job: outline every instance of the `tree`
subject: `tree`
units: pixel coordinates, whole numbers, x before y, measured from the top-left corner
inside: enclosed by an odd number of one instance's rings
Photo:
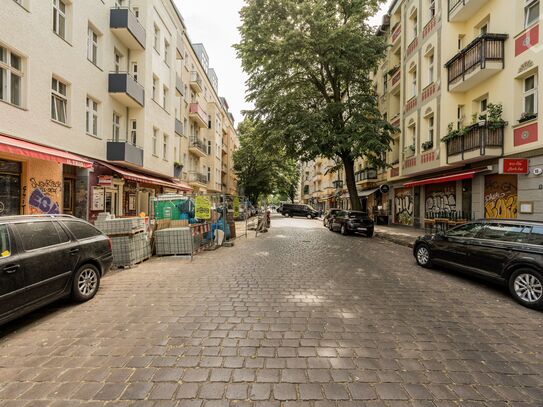
[[[267,196],[273,194],[285,194],[294,202],[300,175],[296,161],[288,158],[284,150],[278,146],[263,142],[263,138],[258,136],[260,125],[249,118],[240,123],[238,130],[240,137],[240,147],[234,154],[234,169],[238,177],[238,183],[252,203],[256,203],[260,195]]]
[[[360,209],[354,170],[355,160],[365,156],[372,165],[385,167],[385,153],[390,149],[391,134],[395,129],[380,115],[371,76],[386,52],[386,43],[365,21],[376,12],[383,0],[248,0],[242,11],[241,42],[235,46],[249,79],[247,99],[256,105],[248,114],[263,125],[259,134],[269,143],[283,146],[290,156],[306,162],[320,156],[340,161],[344,167],[352,208]]]

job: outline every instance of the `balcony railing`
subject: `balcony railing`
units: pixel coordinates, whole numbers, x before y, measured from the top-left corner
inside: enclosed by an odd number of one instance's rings
[[[204,156],[207,155],[207,147],[205,143],[200,139],[198,138],[192,137],[190,141],[190,145],[189,148],[198,150],[198,152],[202,153]]]
[[[486,79],[504,68],[505,41],[509,36],[506,34],[483,34],[474,40],[449,61],[445,65],[448,70],[448,89],[451,91],[458,91],[463,92],[471,88],[477,83]]]
[[[401,24],[398,22],[392,29],[391,39],[391,43],[394,45],[400,36],[401,32]]]
[[[143,149],[126,141],[120,140],[107,140],[107,152],[106,156],[108,161],[117,162],[125,164],[134,165],[142,167],[143,165]]]
[[[190,85],[191,87],[195,92],[199,93],[203,90],[202,79],[197,71],[192,71],[191,74],[190,81]]]
[[[489,1],[487,0],[448,0],[448,20],[451,22],[460,22],[465,21],[473,15],[483,6]]]
[[[115,34],[129,49],[140,50],[145,49],[146,32],[143,26],[129,8],[118,7],[110,9],[110,28]]]
[[[202,173],[196,172],[189,172],[188,177],[188,181],[191,182],[202,184],[206,184],[209,182],[208,179],[207,175]]]
[[[492,156],[503,154],[504,138],[504,128],[491,128],[487,125],[483,126],[477,124],[468,128],[465,135],[455,138],[446,141],[447,157],[447,162],[449,162],[450,158],[456,156],[460,156],[458,160],[462,161],[467,158],[472,159],[479,157],[484,157],[487,153],[488,148],[501,150],[501,154],[492,154]],[[469,158],[465,156],[473,152]]]
[[[189,106],[189,117],[195,119],[198,124],[202,127],[208,127],[209,123],[209,118],[206,112],[204,111],[199,103],[191,103]]]
[[[131,107],[144,107],[145,93],[143,86],[138,83],[129,73],[122,72],[109,73],[108,90],[112,97],[113,97],[126,106]]]
[[[377,179],[377,170],[375,169],[365,169],[355,173],[355,181],[358,182],[362,182]]]

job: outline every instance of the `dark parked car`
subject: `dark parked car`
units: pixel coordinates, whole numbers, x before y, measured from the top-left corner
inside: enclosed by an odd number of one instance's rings
[[[535,222],[515,220],[486,220],[470,222],[452,229],[448,231],[422,237],[415,242],[414,255],[418,264],[424,267],[438,265],[497,279],[508,285],[511,294],[520,304],[533,308],[543,308],[543,222]]]
[[[336,208],[332,208],[326,212],[323,218],[323,226],[329,228],[329,223],[331,218],[341,211],[341,210]]]
[[[60,298],[70,296],[77,301],[87,301],[94,297],[99,288],[100,279],[110,268],[112,261],[111,240],[88,222],[69,216],[48,216],[20,216],[0,218],[0,324],[4,323]]]
[[[333,231],[338,231],[345,235],[352,233],[363,233],[368,237],[372,237],[374,233],[374,222],[365,212],[355,211],[347,210],[349,211],[340,211],[329,220],[329,229]]]
[[[300,216],[309,218],[313,219],[319,216],[319,212],[315,210],[315,209],[308,205],[302,204],[285,204],[280,205],[282,206],[277,209],[278,213],[280,213],[284,216],[292,217],[296,216]]]

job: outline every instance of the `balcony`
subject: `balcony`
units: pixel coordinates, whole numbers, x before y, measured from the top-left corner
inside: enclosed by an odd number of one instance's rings
[[[401,75],[401,71],[399,68],[398,70],[394,72],[391,74],[389,90],[393,95],[395,95],[399,94],[400,90]]]
[[[504,151],[504,128],[491,129],[486,125],[484,126],[474,125],[466,129],[466,134],[446,141],[447,159],[447,164],[452,164],[462,162],[472,162],[502,156]]]
[[[375,169],[365,169],[355,173],[355,180],[357,183],[362,182],[366,182],[374,180],[378,179],[377,178],[377,170]]]
[[[209,118],[205,111],[202,109],[200,104],[198,103],[191,103],[189,106],[189,118],[193,119],[201,128],[207,128],[209,125]]]
[[[185,49],[183,39],[183,35],[181,34],[177,37],[176,46],[176,58],[180,60],[180,59],[184,59],[184,53]]]
[[[176,89],[179,94],[183,97],[185,96],[184,91],[184,86],[181,77],[180,77],[176,75]]]
[[[198,157],[203,157],[207,156],[207,147],[205,143],[201,140],[197,138],[193,137],[190,141],[189,147],[189,151]]]
[[[145,49],[146,32],[143,26],[129,8],[112,8],[110,11],[110,29],[128,49],[141,51]]]
[[[228,168],[227,164],[223,163],[221,169],[222,173],[226,174],[228,172]]]
[[[119,163],[131,166],[136,166],[143,167],[143,149],[140,148],[126,141],[118,141],[114,140],[107,142],[107,152],[106,156],[108,161],[113,162]]]
[[[391,33],[392,31],[391,38],[391,45],[395,45],[397,43],[401,36],[401,25],[399,22],[392,28]]]
[[[395,160],[393,164],[392,163],[392,168],[390,168],[389,173],[389,178],[394,178],[399,177],[400,173],[399,162],[399,160]]]
[[[504,58],[505,39],[509,38],[507,34],[485,34],[478,37],[445,64],[448,71],[448,90],[451,92],[465,92],[503,70],[505,65]]]
[[[205,188],[209,182],[206,174],[195,172],[189,172],[188,177],[188,181],[189,185],[197,187],[201,187]]]
[[[199,72],[193,71],[191,73],[190,81],[190,85],[193,90],[198,94],[202,92],[203,88],[202,79],[198,73]]]
[[[223,139],[222,146],[222,153],[224,154],[228,154],[228,146],[224,141]]]
[[[179,135],[180,136],[184,136],[184,126],[182,122],[178,119],[176,117],[175,122],[175,133]]]
[[[448,22],[465,22],[479,10],[488,0],[448,0]]]
[[[343,187],[343,180],[335,180],[337,181],[333,181],[333,187],[337,190],[342,189]]]
[[[125,72],[119,72],[117,73],[110,73],[109,75],[108,90],[112,97],[128,107],[144,107],[145,97],[145,92],[143,86],[136,82],[132,76]]]

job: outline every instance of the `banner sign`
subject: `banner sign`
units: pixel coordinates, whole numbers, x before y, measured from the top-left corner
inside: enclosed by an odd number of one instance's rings
[[[499,160],[499,174],[528,174],[529,172],[528,159],[510,159],[504,158]]]
[[[239,197],[234,197],[233,202],[233,208],[234,216],[236,219],[239,215],[240,211],[240,204]]]
[[[211,219],[211,202],[209,197],[205,196],[197,196],[195,199],[195,217],[198,219],[202,219],[207,220]]]

